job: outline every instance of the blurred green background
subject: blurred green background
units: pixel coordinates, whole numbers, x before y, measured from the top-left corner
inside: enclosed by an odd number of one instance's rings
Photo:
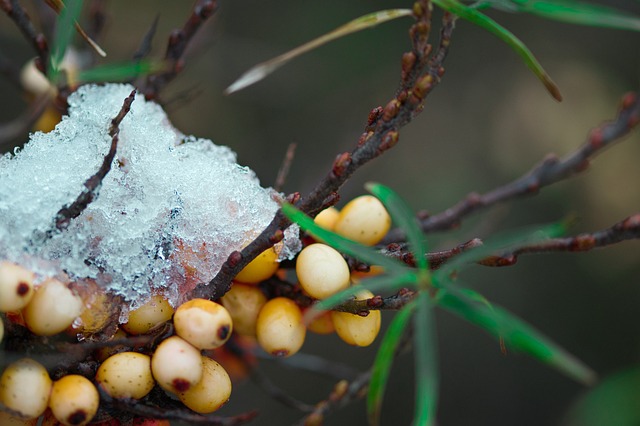
[[[345,201],[364,192],[363,184],[373,179],[397,190],[417,210],[442,211],[472,191],[484,192],[519,177],[551,151],[561,156],[581,145],[590,128],[615,115],[622,93],[637,89],[640,82],[640,33],[573,26],[532,17],[494,12],[490,15],[515,33],[528,45],[558,84],[566,100],[558,104],[508,47],[486,32],[463,21],[457,23],[443,81],[428,98],[424,112],[402,131],[399,145],[361,170],[340,192]],[[161,94],[173,124],[184,133],[209,138],[236,151],[240,163],[254,169],[265,186],[272,185],[289,143],[299,145],[284,191],[307,193],[329,169],[336,154],[353,148],[373,107],[389,102],[399,79],[399,56],[408,49],[408,17],[345,38],[300,57],[260,83],[229,97],[221,92],[252,65],[275,56],[363,14],[390,7],[410,7],[411,2],[371,0],[281,1],[236,0],[220,2],[220,9],[199,34],[186,55],[186,70]],[[525,256],[513,267],[498,269],[472,267],[458,279],[525,319],[590,365],[603,377],[640,362],[640,244],[636,240],[588,253]],[[515,354],[502,355],[498,344],[483,332],[445,313],[438,314],[441,373],[439,425],[536,425],[563,424],[569,407],[588,390],[531,359]],[[640,210],[640,134],[635,133],[598,157],[586,173],[543,190],[539,195],[499,206],[465,220],[460,230],[433,235],[431,246],[439,249],[497,231],[557,220],[573,212],[581,219],[574,233],[602,229]],[[151,57],[162,57],[170,30],[182,26],[193,2],[105,1],[108,22],[99,44],[110,54],[105,63],[130,59],[157,13],[161,17]],[[413,410],[412,355],[404,355],[394,368],[383,413],[383,424],[409,424]],[[290,424],[301,415],[280,405],[249,383],[238,383],[223,415],[257,407],[263,415],[254,424]],[[328,396],[334,380],[286,369],[272,362],[264,362],[264,371],[287,391],[312,404]],[[337,338],[309,335],[303,350],[362,369],[370,365],[376,349],[349,348]],[[0,54],[19,65],[35,55],[10,20],[0,14]],[[28,107],[22,91],[0,79],[0,122],[12,120]],[[363,402],[332,414],[326,424],[363,424],[366,416]],[[640,2],[629,0],[608,2],[640,15]],[[440,13],[436,13],[433,34],[437,34]],[[187,91],[198,96],[182,97]]]

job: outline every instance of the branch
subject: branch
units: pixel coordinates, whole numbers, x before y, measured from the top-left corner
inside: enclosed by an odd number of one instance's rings
[[[109,133],[112,138],[111,145],[109,151],[105,156],[102,164],[98,171],[84,183],[85,188],[74,202],[70,206],[65,206],[56,214],[55,223],[55,230],[48,231],[48,236],[51,236],[54,232],[63,230],[67,228],[71,220],[79,216],[86,208],[98,195],[102,182],[104,178],[110,170],[117,148],[119,137],[119,125],[129,111],[132,103],[135,97],[136,92],[134,89],[130,95],[126,98],[121,109],[116,117],[112,120]]]
[[[206,21],[209,18],[214,14],[218,6],[216,0],[199,0],[194,8],[192,13],[182,29],[173,31],[169,38],[167,49],[165,55],[165,59],[169,64],[169,70],[163,73],[154,75],[150,75],[147,79],[145,87],[141,89],[147,99],[156,99],[161,89],[171,82],[184,68],[185,64],[183,58],[185,52],[193,37]]]
[[[409,30],[412,41],[412,51],[405,53],[402,57],[401,83],[396,96],[383,108],[378,107],[371,111],[365,131],[352,151],[339,154],[333,164],[332,170],[328,174],[304,199],[298,199],[297,194],[293,194],[290,199],[300,209],[313,217],[325,208],[337,202],[337,192],[355,171],[368,162],[394,146],[398,141],[400,128],[407,124],[422,110],[425,98],[438,83],[444,72],[443,62],[447,56],[450,40],[454,27],[455,18],[448,14],[444,14],[439,47],[430,58],[431,46],[427,41],[431,25],[431,4],[426,0],[420,0],[414,8],[416,22]],[[191,296],[217,299],[226,293],[230,287],[232,278],[245,266],[259,254],[282,239],[284,230],[292,224],[279,209],[273,220],[260,235],[240,252],[236,251],[231,254],[218,273],[208,284],[202,283],[197,286]]]
[[[36,66],[42,73],[46,75],[47,63],[49,55],[47,42],[45,37],[42,33],[38,33],[35,29],[28,14],[17,0],[0,0],[0,7],[7,15],[18,27],[26,39],[32,46],[38,55],[35,62]]]
[[[431,216],[421,220],[421,225],[424,232],[450,229],[458,226],[462,218],[484,208],[521,196],[536,194],[542,188],[570,177],[586,170],[591,160],[604,149],[628,134],[640,123],[640,93],[628,93],[622,99],[621,107],[616,118],[610,122],[606,122],[591,131],[587,141],[577,150],[561,160],[551,153],[544,160],[527,174],[516,180],[483,195],[472,193],[452,207],[439,214]],[[404,240],[404,236],[402,230],[394,229],[385,237],[385,242],[395,242]]]

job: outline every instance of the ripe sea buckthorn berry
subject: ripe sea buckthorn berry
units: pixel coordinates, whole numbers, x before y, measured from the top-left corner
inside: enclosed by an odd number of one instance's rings
[[[122,328],[129,333],[135,335],[144,334],[158,327],[171,319],[174,312],[173,308],[169,303],[167,299],[159,295],[153,295],[150,300],[143,305],[130,312],[127,323],[122,324]]]
[[[381,314],[379,310],[371,310],[367,316],[362,316],[345,312],[340,312],[332,311],[331,315],[337,334],[342,340],[351,345],[360,346],[368,346],[374,341],[380,329],[381,321]],[[370,299],[373,295],[369,290],[363,290],[356,295],[357,300]]]
[[[16,311],[24,307],[31,299],[34,293],[33,286],[34,274],[21,266],[6,261],[0,262],[0,312]]]
[[[235,280],[238,281],[249,284],[256,284],[269,278],[275,273],[279,266],[279,263],[277,262],[278,256],[274,248],[269,248],[259,255],[247,265],[236,275]]]
[[[233,321],[233,329],[236,333],[247,336],[256,336],[256,323],[259,312],[267,301],[267,299],[263,292],[257,287],[253,285],[247,285],[237,282],[233,282],[231,288],[220,300],[222,304],[228,311]]]
[[[22,311],[24,320],[27,326],[34,334],[44,336],[50,336],[61,332],[68,328],[80,314],[82,310],[82,300],[71,291],[66,284],[56,279],[48,279],[37,287],[35,293],[30,301]]]
[[[329,230],[333,230],[335,224],[339,216],[339,211],[334,207],[330,207],[323,210],[314,218],[314,222],[318,225],[324,228]]]
[[[84,377],[79,375],[67,375],[53,383],[49,400],[49,406],[55,418],[60,422],[66,426],[80,426],[88,424],[93,418],[98,410],[99,402],[99,395],[97,390],[91,381]]]
[[[229,313],[222,305],[206,299],[200,299],[196,298],[184,303],[178,307],[174,315],[174,324],[177,334],[192,345],[199,349],[213,349],[223,345],[229,338],[233,330],[232,319]]]
[[[151,370],[151,358],[147,355],[135,352],[123,352],[114,355],[106,359],[99,367],[96,374],[96,380],[104,389],[109,395],[115,398],[126,398],[141,399],[151,391],[155,384]]]
[[[151,367],[154,378],[163,389],[175,393],[184,392],[194,385],[199,382],[202,377],[202,364],[200,351],[186,341],[177,336],[172,336],[160,343],[151,358]]]
[[[306,328],[303,322],[302,315],[299,307],[292,300],[282,297],[278,297],[268,301],[263,307],[258,316],[256,326],[256,333],[258,342],[265,351],[275,356],[284,357],[290,356],[298,352],[304,342],[306,334]]]
[[[368,195],[363,195],[352,200],[344,206],[340,213],[339,217],[334,226],[334,231],[343,236],[366,245],[372,245],[376,244],[382,240],[388,231],[391,225],[391,218],[381,202],[375,197]]]
[[[316,243],[305,247],[300,253],[296,261],[296,273],[299,281],[303,289],[311,296],[318,299],[323,299],[337,292],[347,288],[349,285],[350,274],[348,265],[340,253],[334,249],[324,244]]]
[[[93,280],[86,280],[72,283],[72,290],[76,291],[78,295],[82,300],[82,311],[72,325],[72,330],[75,334],[80,333],[87,335],[99,332],[112,322],[117,309],[117,305],[111,296]]]
[[[38,417],[46,410],[52,385],[52,382],[45,368],[37,362],[28,358],[23,358],[8,365],[0,378],[0,403],[6,407],[27,419]]]
[[[331,317],[331,313],[327,311],[328,312],[324,312],[313,319],[307,326],[308,330],[317,334],[325,335],[335,332],[335,327]]]
[[[206,414],[214,412],[227,402],[231,394],[232,384],[229,376],[223,367],[211,358],[202,356],[202,362],[203,370],[202,379],[188,390],[178,394],[178,398],[189,408],[194,411],[202,414]]]

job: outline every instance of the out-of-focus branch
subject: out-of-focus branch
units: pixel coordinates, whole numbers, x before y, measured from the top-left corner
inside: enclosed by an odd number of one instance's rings
[[[452,207],[438,214],[422,219],[421,224],[424,232],[450,229],[458,225],[463,218],[482,209],[522,196],[535,194],[542,188],[568,178],[587,169],[591,160],[604,149],[628,134],[640,123],[640,93],[628,93],[623,97],[618,115],[614,120],[604,123],[592,130],[586,142],[578,149],[563,159],[551,154],[527,174],[503,186],[481,195],[476,193],[472,193]],[[385,237],[385,242],[395,242],[404,240],[404,236],[401,230],[395,229]]]
[[[193,10],[190,16],[182,29],[174,30],[169,38],[165,58],[168,66],[168,70],[159,74],[151,75],[147,78],[146,84],[141,89],[147,99],[156,99],[160,91],[178,75],[183,69],[185,65],[183,57],[186,50],[193,37],[202,26],[215,12],[218,6],[217,1],[213,0],[199,0]]]
[[[290,199],[299,209],[312,216],[338,201],[337,192],[350,176],[362,166],[394,146],[398,141],[400,128],[409,123],[415,115],[422,110],[425,98],[438,83],[444,72],[443,63],[446,58],[454,26],[455,18],[448,14],[444,15],[438,50],[430,57],[431,46],[428,42],[431,25],[431,4],[426,0],[419,0],[414,6],[416,22],[410,29],[412,44],[412,50],[402,56],[401,83],[396,95],[384,108],[378,107],[371,111],[365,131],[352,151],[339,154],[333,164],[332,169],[322,181],[305,197],[300,199],[294,194]],[[233,277],[246,265],[260,253],[283,239],[283,231],[292,223],[279,210],[272,221],[260,235],[240,252],[232,253],[218,273],[208,284],[204,283],[197,286],[191,296],[215,299],[220,297],[228,291]]]
[[[27,41],[31,44],[37,54],[35,63],[38,69],[44,74],[46,74],[47,63],[49,54],[47,42],[45,36],[41,33],[37,32],[33,25],[29,16],[18,0],[0,0],[0,7],[18,27]]]

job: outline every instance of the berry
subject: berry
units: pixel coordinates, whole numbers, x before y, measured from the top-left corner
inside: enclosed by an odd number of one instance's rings
[[[202,356],[202,362],[203,370],[202,379],[188,390],[178,394],[178,398],[189,408],[194,411],[202,414],[206,414],[214,412],[227,402],[230,396],[232,388],[232,384],[229,376],[223,367],[211,358]]]
[[[229,290],[220,300],[222,304],[227,310],[232,318],[234,331],[239,334],[247,336],[256,336],[256,323],[259,312],[267,301],[266,297],[262,291],[257,287],[253,285],[246,285],[238,282],[234,282]]]
[[[34,274],[21,266],[10,262],[0,262],[0,312],[16,311],[24,307],[31,299],[34,293],[33,286]]]
[[[283,357],[287,357],[297,353],[302,346],[306,335],[306,328],[303,322],[300,309],[292,300],[282,297],[278,297],[268,301],[263,307],[258,316],[256,326],[256,331],[257,339],[261,347],[267,352],[275,356]]]
[[[36,290],[31,300],[22,311],[24,320],[27,326],[34,334],[44,336],[50,336],[61,332],[68,328],[80,314],[83,308],[82,300],[71,291],[66,284],[56,279],[46,279]]]
[[[135,352],[121,352],[106,359],[100,366],[96,374],[96,382],[100,384],[109,395],[115,398],[126,398],[141,399],[151,391],[155,384],[151,370],[151,358],[147,355]]]
[[[377,198],[369,195],[363,195],[352,200],[342,209],[333,229],[336,233],[365,245],[372,245],[376,244],[382,240],[390,228],[391,224],[391,219],[383,205]]]
[[[348,265],[340,253],[325,244],[317,243],[308,246],[303,249],[298,256],[296,263],[296,273],[299,281],[303,289],[311,296],[318,299],[323,299],[339,291],[346,289],[349,285],[350,274]]]
[[[339,211],[334,207],[330,207],[320,212],[315,218],[314,222],[318,225],[328,230],[333,230],[335,224],[339,216]]]
[[[350,345],[361,346],[368,346],[374,341],[380,329],[381,321],[381,314],[379,310],[371,310],[367,316],[362,316],[345,312],[332,311],[331,316],[336,332],[341,339]],[[365,300],[374,296],[369,290],[361,290],[356,297],[357,300]]]
[[[55,382],[53,384],[49,401],[49,405],[55,418],[60,422],[66,426],[82,426],[88,424],[93,418],[98,410],[99,402],[99,395],[97,390],[91,381],[84,377],[79,375],[67,375]]]
[[[279,263],[277,262],[278,256],[274,248],[269,248],[259,255],[247,265],[236,275],[235,280],[245,283],[252,284],[256,284],[270,278],[275,273],[279,266]]]
[[[202,364],[200,351],[178,336],[172,336],[163,341],[156,349],[151,359],[151,367],[153,376],[160,386],[164,389],[171,392],[176,393],[184,392],[194,385],[199,382],[202,377]]]
[[[0,403],[6,407],[27,418],[35,418],[39,416],[46,410],[52,385],[52,382],[46,369],[40,363],[28,358],[23,358],[8,365],[0,378]]]
[[[232,319],[228,311],[221,305],[209,300],[196,298],[182,304],[176,311],[174,315],[174,324],[177,334],[182,338],[194,346],[199,349],[213,349],[223,345],[229,338],[232,332]]]
[[[135,335],[144,334],[149,332],[170,320],[174,312],[173,308],[169,303],[167,299],[159,295],[154,295],[148,302],[129,313],[128,322],[122,325],[122,328],[129,333]]]

